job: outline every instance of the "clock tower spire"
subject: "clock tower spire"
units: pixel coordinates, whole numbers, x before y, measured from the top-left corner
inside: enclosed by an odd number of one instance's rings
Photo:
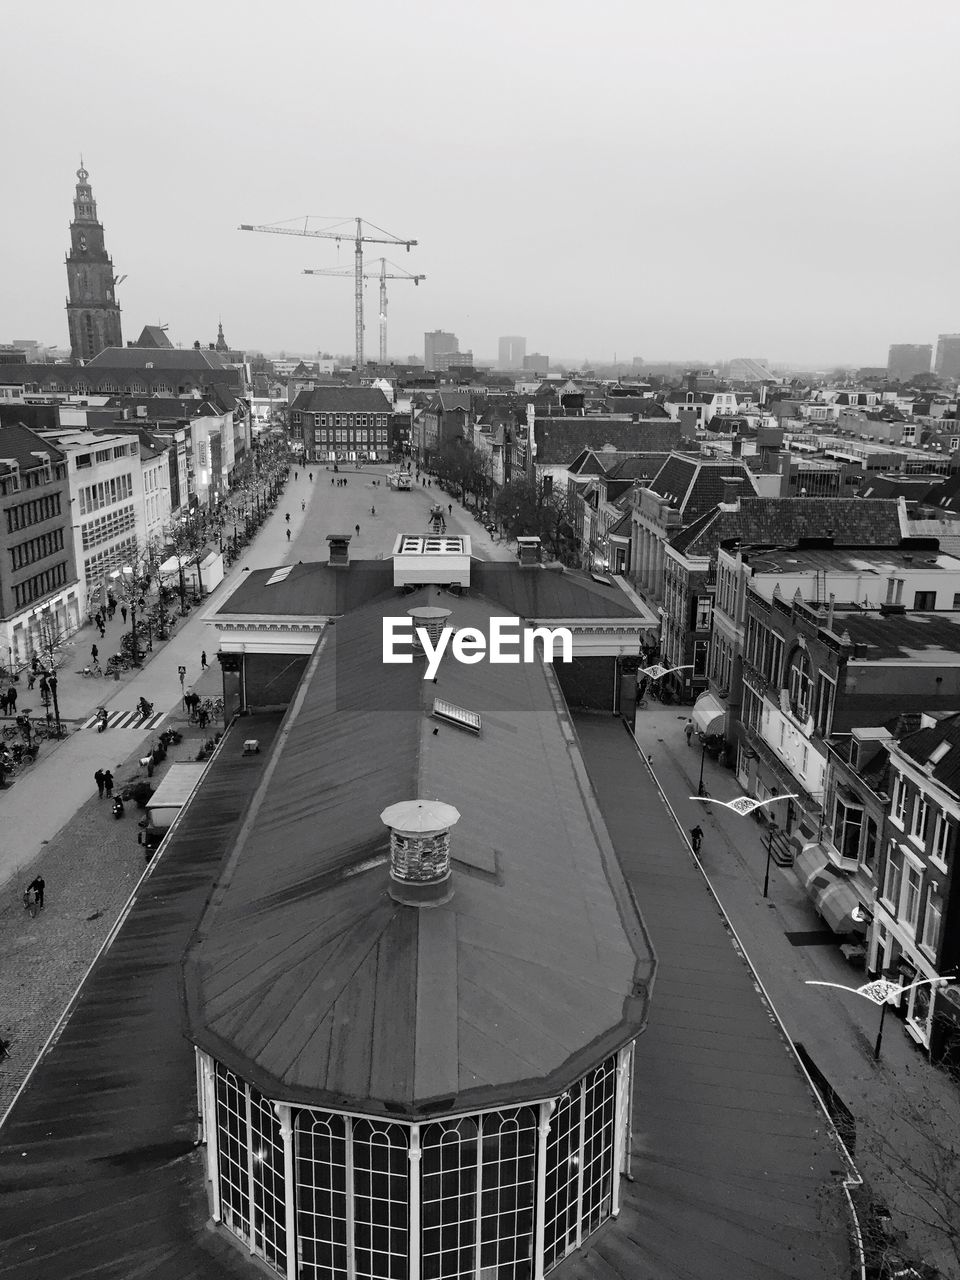
[[[66,260],[69,293],[66,304],[72,357],[76,361],[88,361],[105,348],[122,346],[120,311],[115,295],[115,279],[112,261],[105,249],[103,227],[98,220],[88,174],[81,157],[81,166],[78,170],[73,219],[70,225],[71,245]]]

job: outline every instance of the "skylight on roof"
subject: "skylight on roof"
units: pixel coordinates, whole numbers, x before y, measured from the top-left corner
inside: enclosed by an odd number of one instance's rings
[[[479,736],[482,727],[481,718],[479,714],[441,699],[435,699],[433,704],[432,715],[436,718],[455,725]]]
[[[596,582],[605,585],[613,585],[612,580],[608,577],[600,573],[592,572],[590,576]]]
[[[266,585],[273,585],[281,582],[285,580],[292,570],[292,566],[285,566],[276,570],[268,580]]]
[[[928,758],[928,764],[935,765],[939,763],[948,753],[951,749],[951,743],[944,741],[937,746]]]

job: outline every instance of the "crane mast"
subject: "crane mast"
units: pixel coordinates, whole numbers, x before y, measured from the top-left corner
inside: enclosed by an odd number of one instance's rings
[[[367,234],[364,229],[365,225],[361,218],[345,220],[356,224],[352,237],[343,230],[343,221],[323,229],[314,230],[309,227],[310,217],[308,214],[302,228],[289,226],[282,223],[253,225],[241,223],[240,230],[333,239],[339,242],[350,238],[354,239],[355,319],[355,353],[358,376],[363,369],[364,357],[363,281],[363,245],[367,243],[404,245],[408,251],[419,242],[395,236],[372,224],[366,224],[376,235]]]
[[[426,275],[410,273],[381,257],[379,272],[362,272],[362,279],[378,279],[380,283],[379,295],[380,301],[379,321],[380,325],[380,365],[387,364],[387,288],[386,283],[387,279],[410,280],[417,286],[421,280],[426,280]],[[309,275],[342,276],[355,275],[354,271],[338,268],[327,268],[323,269],[304,269],[303,274]],[[395,269],[391,273],[386,270],[388,265]]]

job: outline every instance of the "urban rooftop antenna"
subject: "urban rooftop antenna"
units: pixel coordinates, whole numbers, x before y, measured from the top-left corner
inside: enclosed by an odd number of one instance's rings
[[[364,361],[363,284],[363,243],[404,245],[409,253],[410,248],[418,244],[418,240],[405,240],[359,218],[339,220],[331,223],[326,218],[327,226],[316,230],[310,228],[311,214],[304,217],[302,227],[289,225],[289,221],[262,225],[241,224],[239,229],[274,234],[304,236],[331,239],[336,241],[353,240],[355,249],[354,277],[355,281],[355,341],[356,363],[358,375],[362,370]],[[355,223],[355,229],[349,232],[343,229],[350,223]],[[377,234],[366,234],[365,227]]]

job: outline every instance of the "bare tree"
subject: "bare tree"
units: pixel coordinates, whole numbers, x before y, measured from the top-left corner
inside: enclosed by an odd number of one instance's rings
[[[191,564],[196,565],[198,586],[202,593],[201,564],[207,545],[206,527],[201,515],[192,513],[169,527],[165,532],[164,537],[173,557],[177,560],[179,580],[179,588],[182,616],[187,614],[185,566]]]

